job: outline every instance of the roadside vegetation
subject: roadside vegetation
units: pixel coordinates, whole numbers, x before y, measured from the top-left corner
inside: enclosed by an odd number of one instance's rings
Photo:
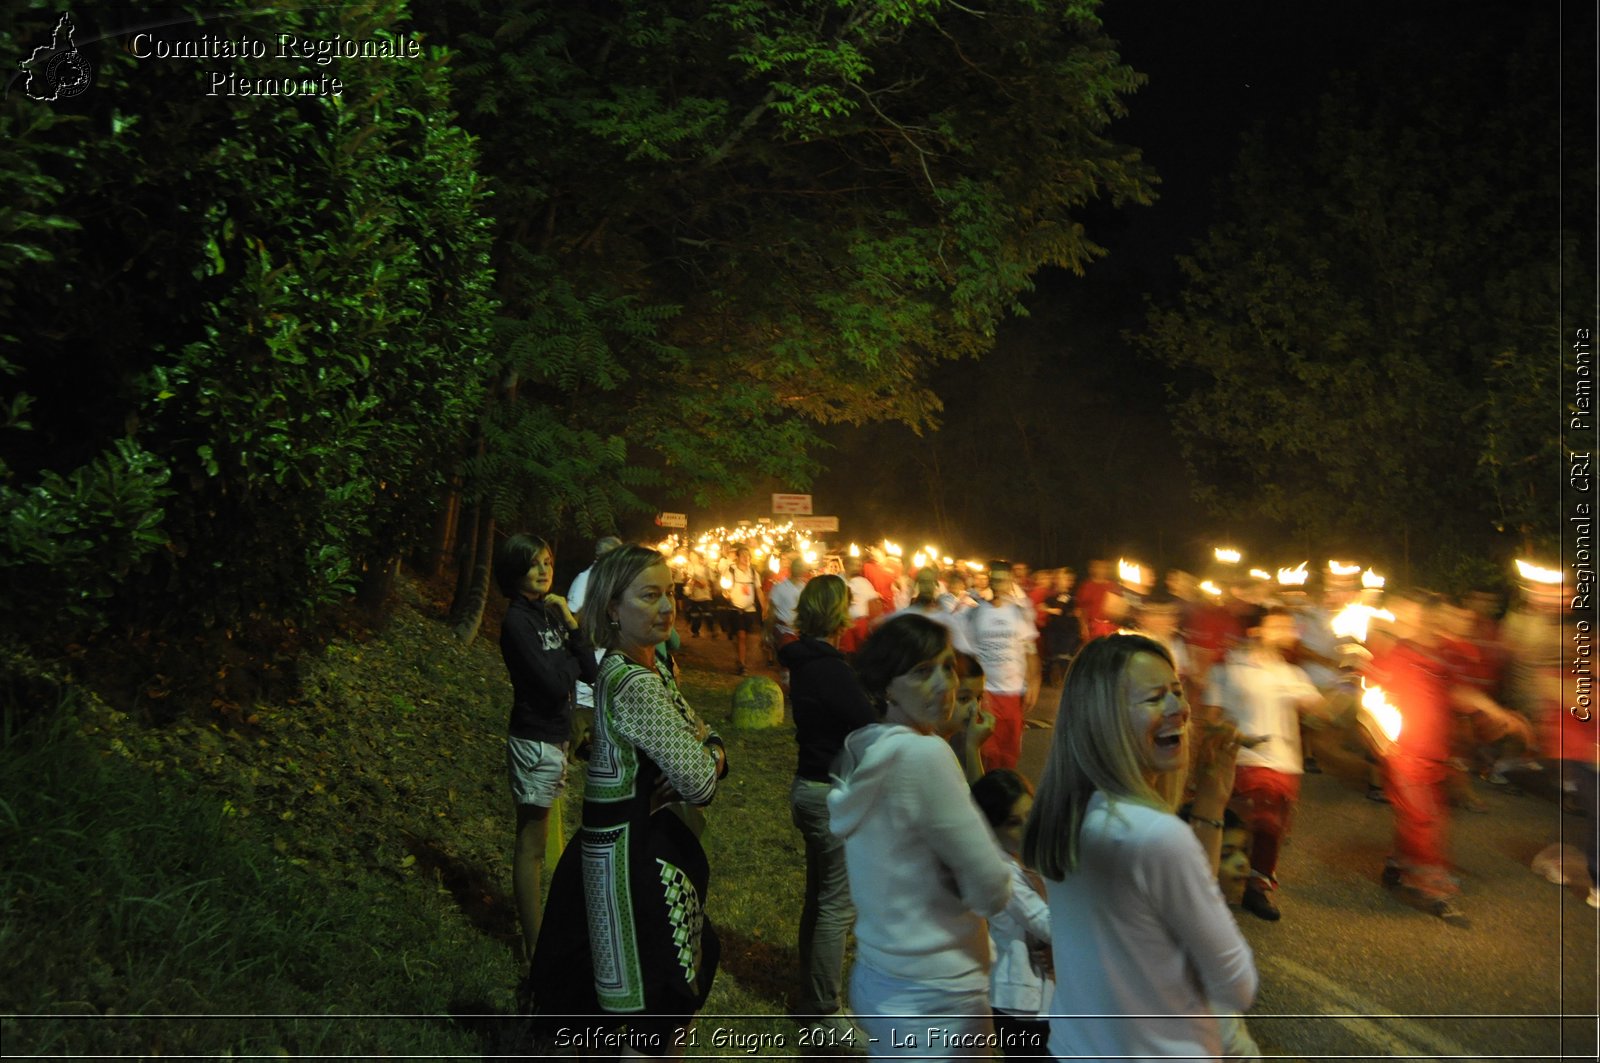
[[[258,706],[247,715],[186,711],[174,720],[146,705],[110,705],[92,691],[67,683],[57,712],[8,716],[0,765],[0,1029],[8,1052],[62,1054],[507,1054],[527,1045],[511,1010],[521,962],[509,881],[511,825],[503,776],[503,727],[509,690],[492,636],[463,649],[444,623],[445,588],[402,582],[393,615],[379,631],[335,639],[303,669],[300,696]],[[793,728],[734,733],[729,705],[735,678],[690,670],[683,675],[689,698],[728,736],[733,771],[711,809],[705,840],[713,868],[710,910],[723,941],[723,963],[693,1055],[721,1052],[709,1035],[795,1034],[785,1015],[803,874],[803,854],[786,809]],[[575,830],[580,801],[567,803],[567,831]]]

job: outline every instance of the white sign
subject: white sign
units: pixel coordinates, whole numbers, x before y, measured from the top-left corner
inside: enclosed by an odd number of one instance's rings
[[[789,514],[810,515],[812,511],[812,496],[808,494],[775,494],[771,495],[772,503],[771,508],[773,514]]]
[[[793,528],[798,531],[835,533],[839,531],[839,520],[837,516],[804,516],[793,519]]]
[[[687,519],[686,514],[665,512],[659,512],[655,519],[656,525],[664,527],[681,528],[687,528]]]

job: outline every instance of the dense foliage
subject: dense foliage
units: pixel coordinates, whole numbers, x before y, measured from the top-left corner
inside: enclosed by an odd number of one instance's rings
[[[1586,314],[1593,285],[1577,255],[1582,218],[1560,216],[1561,180],[1557,61],[1546,26],[1511,54],[1494,45],[1468,54],[1411,40],[1382,53],[1375,69],[1348,76],[1293,127],[1259,132],[1248,140],[1226,193],[1226,216],[1182,263],[1187,284],[1176,306],[1152,309],[1143,344],[1180,371],[1172,405],[1187,457],[1217,512],[1289,520],[1324,545],[1355,540],[1445,580],[1469,562],[1528,547],[1552,547],[1557,533],[1563,283],[1571,313]],[[1569,203],[1592,202],[1593,160],[1568,167]]]
[[[492,305],[483,191],[470,138],[452,123],[443,53],[396,61],[345,59],[325,67],[289,60],[139,60],[116,47],[132,30],[78,21],[78,37],[97,72],[90,92],[48,105],[12,90],[0,115],[5,187],[0,291],[11,348],[7,481],[0,485],[1,624],[23,639],[86,634],[115,621],[146,627],[234,626],[253,617],[300,622],[353,588],[362,568],[382,564],[415,534],[442,490],[449,454],[481,404]],[[268,19],[242,3],[161,30],[169,38],[225,28],[228,36],[391,39],[406,15],[400,3],[376,0],[367,4],[276,8]],[[252,77],[337,75],[345,84],[343,96],[208,95],[208,68],[232,69]],[[9,4],[0,49],[14,55],[50,39],[55,12],[20,13]]]
[[[737,491],[765,473],[799,485],[811,474],[812,425],[894,419],[924,427],[939,410],[925,373],[937,360],[982,353],[1040,265],[1080,268],[1099,251],[1077,218],[1089,201],[1148,202],[1153,179],[1135,151],[1108,138],[1107,127],[1141,79],[1118,59],[1089,2],[1010,0],[983,6],[892,0],[774,4],[755,0],[489,5],[465,1],[429,6],[424,23],[459,52],[457,109],[480,139],[495,189],[505,340],[496,346],[519,380],[515,411],[499,413],[507,442],[560,440],[530,449],[487,448],[480,490],[495,492],[500,516],[598,526],[653,481],[700,500]]]

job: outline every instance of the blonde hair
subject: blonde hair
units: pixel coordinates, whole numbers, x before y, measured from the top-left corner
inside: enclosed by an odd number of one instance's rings
[[[637,545],[622,545],[602,555],[592,568],[579,621],[582,629],[594,646],[607,649],[621,648],[618,630],[610,616],[610,609],[639,575],[652,567],[668,564],[666,558],[655,550]]]
[[[831,573],[811,577],[802,591],[796,608],[795,628],[802,635],[825,640],[849,623],[849,608],[850,596],[848,586],[842,578]]]
[[[1172,665],[1171,654],[1159,643],[1140,635],[1117,634],[1091,640],[1074,659],[1065,682],[1051,746],[1022,842],[1022,861],[1049,878],[1060,880],[1077,869],[1081,829],[1090,799],[1097,790],[1113,800],[1120,799],[1168,812],[1174,811],[1182,794],[1185,772],[1181,768],[1149,779],[1140,763],[1139,744],[1144,737],[1137,733],[1126,699],[1125,676],[1132,659],[1140,653],[1151,654]]]

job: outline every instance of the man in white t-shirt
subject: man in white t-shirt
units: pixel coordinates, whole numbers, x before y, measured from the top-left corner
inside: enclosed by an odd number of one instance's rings
[[[1038,637],[1031,604],[1019,604],[1012,596],[1012,572],[1004,561],[991,561],[988,582],[994,598],[961,614],[968,627],[968,640],[984,670],[985,698],[995,719],[994,730],[980,751],[985,769],[1016,768],[1025,716],[1033,709],[1039,693],[1041,670],[1036,646]]]
[[[802,554],[796,553],[790,558],[788,577],[773,585],[767,595],[768,609],[767,625],[770,632],[774,652],[789,642],[794,641],[798,636],[795,626],[795,613],[802,589],[811,576],[811,565]]]
[[[698,638],[702,626],[708,627],[714,638],[716,631],[715,620],[712,608],[713,598],[712,582],[713,578],[712,570],[699,550],[692,550],[689,555],[689,561],[685,571],[685,591],[686,611],[692,637]]]
[[[750,547],[741,544],[736,548],[734,561],[727,571],[724,587],[729,606],[728,613],[729,634],[735,641],[738,665],[737,670],[740,675],[746,674],[747,641],[752,634],[759,634],[763,607],[765,603],[760,574],[752,565]]]
[[[568,607],[575,615],[581,611],[586,594],[586,586],[594,565],[592,565],[575,576],[569,588],[567,599]],[[621,539],[615,536],[605,536],[597,541],[594,556],[596,562],[607,553],[623,544]]]
[[[1277,888],[1275,873],[1279,852],[1297,802],[1303,768],[1300,738],[1300,714],[1323,707],[1323,698],[1302,669],[1286,661],[1285,654],[1298,639],[1295,621],[1290,611],[1278,605],[1265,610],[1256,625],[1247,631],[1248,642],[1210,670],[1204,700],[1208,717],[1219,715],[1235,725],[1244,743],[1237,756],[1237,771],[1231,804],[1252,832],[1251,876],[1241,907],[1270,922],[1281,916],[1269,893]]]

